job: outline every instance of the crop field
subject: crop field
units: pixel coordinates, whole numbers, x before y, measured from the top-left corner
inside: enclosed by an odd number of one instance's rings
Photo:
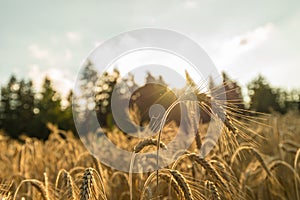
[[[0,0],[0,173],[0,200],[300,200],[300,55],[300,0],[272,1],[235,1],[167,0],[137,1],[64,1]]]
[[[62,131],[52,124],[47,124],[51,132],[49,139],[44,142],[33,138],[23,137],[19,140],[14,140],[1,134],[0,141],[0,168],[1,172],[0,179],[0,193],[1,199],[133,199],[241,199],[299,199],[300,183],[299,173],[300,141],[300,120],[297,113],[290,112],[284,115],[263,115],[264,123],[260,125],[261,116],[245,116],[231,123],[239,128],[234,136],[225,123],[224,129],[217,143],[209,154],[203,158],[197,156],[200,146],[204,147],[202,132],[207,129],[207,124],[200,125],[197,138],[188,149],[182,152],[177,152],[176,162],[156,171],[156,159],[153,155],[152,167],[149,163],[149,172],[139,173],[126,173],[111,168],[103,164],[88,152],[77,137],[70,132]],[[105,134],[113,143],[122,148],[136,153],[152,151],[156,152],[158,144],[163,149],[177,129],[175,123],[168,123],[164,128],[161,134],[161,141],[154,138],[140,141],[128,137],[117,129],[107,130]],[[108,150],[103,151],[113,157],[115,153]],[[247,137],[242,137],[241,132],[247,133]]]

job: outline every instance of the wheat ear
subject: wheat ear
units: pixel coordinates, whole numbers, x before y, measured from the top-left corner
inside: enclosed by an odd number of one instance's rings
[[[212,199],[215,200],[221,200],[219,193],[215,184],[212,182],[208,180],[207,181],[206,179],[205,184],[211,193],[213,197]]]
[[[174,179],[177,183],[179,187],[183,193],[186,200],[193,200],[193,198],[191,190],[186,180],[182,174],[176,170],[169,170],[169,171],[173,177]]]
[[[212,165],[203,158],[200,158],[197,154],[193,153],[189,153],[191,154],[187,154],[183,155],[176,160],[172,167],[172,169],[175,169],[179,162],[185,158],[188,158],[194,161],[202,166],[208,173],[211,177],[219,183],[226,188],[227,188],[227,186],[225,182],[223,180],[219,173],[214,169]]]
[[[67,190],[67,195],[68,199],[73,199],[73,200],[75,199],[74,186],[73,180],[69,173],[65,169],[61,169],[58,174],[56,180],[55,184],[55,188],[58,192],[58,185],[62,177],[66,182]]]
[[[98,194],[102,197],[101,198],[107,200],[104,187],[103,182],[100,176],[96,170],[92,168],[87,168],[84,172],[82,183],[80,189],[80,200],[89,200],[92,196],[96,196],[98,200],[99,199]],[[97,184],[100,183],[101,187],[101,189],[100,191],[98,187],[97,189]],[[98,180],[95,180],[96,179]]]

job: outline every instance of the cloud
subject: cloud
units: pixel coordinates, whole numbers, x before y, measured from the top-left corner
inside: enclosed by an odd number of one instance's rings
[[[44,80],[46,76],[50,78],[53,84],[55,90],[56,90],[62,94],[63,98],[67,96],[69,91],[73,88],[73,81],[68,77],[66,73],[59,69],[55,68],[49,68],[45,70],[41,70],[41,67],[35,64],[34,64],[29,67],[30,69],[28,73],[28,76],[33,80],[34,86],[37,88],[38,92],[41,88]]]
[[[58,59],[59,59],[57,55],[50,51],[49,49],[43,48],[40,45],[36,44],[30,44],[28,48],[29,51],[31,56],[35,59],[39,60],[39,61],[44,63],[48,65],[53,65],[57,64]]]
[[[221,65],[227,65],[231,64],[238,58],[243,54],[257,48],[259,46],[267,40],[270,35],[274,32],[275,28],[274,24],[269,23],[262,26],[258,27],[253,30],[226,40],[221,43],[220,47],[216,61],[218,63]]]
[[[67,39],[72,43],[74,43],[79,42],[82,38],[80,33],[78,32],[67,32],[66,35]]]
[[[71,63],[73,58],[73,51],[71,51],[69,47],[55,46],[55,50],[54,47],[49,47],[48,45],[48,49],[44,48],[37,44],[32,44],[28,46],[29,53],[33,59],[34,57],[33,62],[40,64],[43,63],[43,65],[51,67],[51,66],[55,66],[56,67],[59,65],[66,65]]]
[[[191,9],[199,7],[198,6],[198,2],[194,0],[185,0],[184,3],[184,7],[188,9]]]
[[[30,45],[29,45],[28,49],[33,57],[39,59],[44,59],[48,57],[49,55],[49,53],[47,49],[44,49],[39,46],[36,44],[32,44]]]
[[[55,36],[51,36],[49,40],[50,40],[51,44],[55,45],[59,45],[61,40],[60,39],[59,37]]]
[[[38,89],[36,90],[40,90],[43,80],[45,76],[41,76],[40,67],[38,65],[34,64],[29,67],[30,68],[28,74],[29,78],[33,80],[33,82],[34,86]]]
[[[66,50],[65,51],[64,55],[64,59],[67,63],[68,62],[72,59],[73,55],[71,51],[68,49]]]

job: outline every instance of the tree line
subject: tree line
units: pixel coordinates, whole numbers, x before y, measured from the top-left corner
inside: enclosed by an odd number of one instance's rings
[[[50,79],[46,77],[43,82],[41,91],[37,91],[33,84],[32,80],[18,79],[12,75],[6,85],[2,85],[1,90],[0,113],[0,129],[10,136],[16,138],[23,134],[43,139],[47,139],[49,132],[47,125],[48,122],[55,124],[62,130],[70,130],[76,134],[76,129],[74,123],[72,109],[76,109],[86,111],[95,109],[103,113],[100,119],[107,127],[112,123],[111,115],[110,100],[112,89],[120,77],[120,73],[116,70],[111,73],[105,73],[99,76],[89,62],[84,69],[81,78],[80,85],[81,95],[73,98],[74,94],[71,90],[64,100],[60,93],[55,90]],[[250,109],[255,111],[268,113],[273,112],[278,112],[283,114],[291,110],[300,110],[300,94],[299,90],[294,90],[289,92],[279,88],[275,88],[270,85],[264,77],[260,75],[248,84],[248,89],[250,101],[246,106],[241,95],[241,88],[236,82],[232,80],[223,72],[223,78],[227,84],[225,86],[229,98],[239,98],[241,109]],[[132,75],[129,79],[125,80],[132,88],[138,87]],[[89,116],[88,112],[83,112],[81,117],[89,124]],[[96,93],[93,99],[88,93],[92,91]],[[85,101],[84,105],[80,104],[81,100]],[[209,83],[213,86],[213,80]]]
[[[75,131],[75,127],[73,121],[71,104],[72,94],[71,90],[66,100],[64,107],[62,104],[62,100],[61,96],[53,87],[51,80],[47,77],[44,79],[41,91],[38,93],[33,85],[32,79],[27,81],[23,79],[19,80],[12,74],[7,84],[1,87],[0,121],[0,129],[4,130],[9,135],[14,138],[18,138],[22,134],[43,139],[47,138],[49,134],[49,130],[47,128],[47,123],[50,122],[58,125],[61,129]]]

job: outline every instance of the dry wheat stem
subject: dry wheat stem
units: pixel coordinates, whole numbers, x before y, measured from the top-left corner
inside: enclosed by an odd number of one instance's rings
[[[300,148],[298,148],[298,149],[295,156],[294,163],[294,174],[295,172],[294,176],[295,188],[297,200],[299,200],[299,196],[298,185],[297,177],[296,177],[298,174],[297,166],[299,157],[300,157]]]
[[[247,151],[251,151],[262,166],[263,168],[266,172],[268,176],[271,176],[271,173],[269,169],[265,163],[264,160],[259,152],[255,148],[248,146],[242,146],[238,148],[234,153],[231,158],[230,165],[231,163],[231,168],[233,164],[237,155],[242,151],[244,150]]]
[[[23,180],[18,186],[14,194],[13,200],[16,200],[17,196],[18,193],[21,187],[24,183],[29,183],[31,184],[40,192],[42,196],[45,200],[49,200],[48,192],[47,192],[45,187],[42,182],[35,179],[25,179],[27,180]]]
[[[293,174],[294,178],[294,183],[296,186],[297,182],[300,183],[300,178],[298,174],[296,173],[294,168],[288,163],[284,161],[280,160],[275,160],[270,163],[269,162],[268,168],[269,166],[270,171],[274,170],[276,167],[281,166],[285,167],[287,169]],[[297,188],[294,189],[297,191]]]
[[[159,143],[159,147],[165,150],[167,150],[167,147],[162,141],[158,142],[158,140],[149,138],[150,139],[145,139],[139,142],[134,148],[134,152],[137,153],[138,153],[144,149],[145,147],[150,146],[157,146]]]

